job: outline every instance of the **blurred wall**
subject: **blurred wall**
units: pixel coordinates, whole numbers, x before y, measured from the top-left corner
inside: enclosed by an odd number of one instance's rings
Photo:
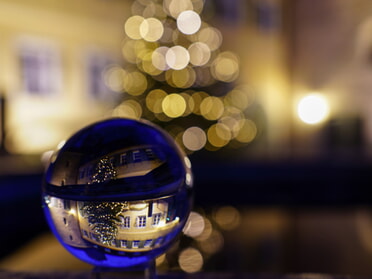
[[[0,0],[0,87],[6,99],[6,114],[7,136],[5,144],[10,152],[23,154],[40,153],[50,148],[55,148],[57,143],[84,125],[103,117],[105,111],[111,106],[116,96],[104,86],[100,73],[109,63],[121,63],[121,42],[123,35],[123,22],[129,11],[129,3],[125,1],[48,1],[38,0],[26,1],[18,0],[14,1]]]

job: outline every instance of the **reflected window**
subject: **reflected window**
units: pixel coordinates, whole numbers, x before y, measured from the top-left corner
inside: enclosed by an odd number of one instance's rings
[[[156,158],[152,150],[153,149],[147,148],[149,149],[145,149],[145,153],[147,157],[148,160],[155,160]]]
[[[146,227],[146,216],[144,215],[142,216],[138,216],[137,218],[137,222],[136,224],[138,228],[142,228]]]
[[[121,165],[125,165],[128,164],[128,160],[127,155],[126,153],[122,154],[120,156],[120,163]]]
[[[132,248],[138,248],[140,243],[140,241],[138,240],[134,240],[132,244]]]
[[[126,216],[123,218],[123,222],[122,227],[125,228],[130,228],[130,216]]]
[[[128,244],[127,241],[128,240],[120,240],[120,246],[124,248],[126,248]]]
[[[152,239],[149,239],[145,241],[144,246],[145,247],[150,247],[152,242]]]
[[[161,213],[155,213],[157,214],[153,214],[152,224],[153,226],[157,226],[159,223],[161,219]]]
[[[133,151],[132,155],[133,157],[133,161],[136,162],[140,162],[142,161],[141,154],[139,150],[135,150],[137,151]]]

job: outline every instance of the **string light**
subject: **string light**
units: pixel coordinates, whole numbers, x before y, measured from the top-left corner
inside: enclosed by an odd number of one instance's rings
[[[202,149],[215,150],[228,146],[230,142],[237,142],[241,144],[247,144],[253,141],[258,135],[258,128],[254,119],[246,117],[245,112],[254,101],[249,88],[237,87],[229,90],[224,94],[214,95],[214,90],[209,89],[218,82],[231,83],[236,81],[239,75],[239,58],[233,52],[220,50],[223,39],[221,32],[216,28],[203,21],[202,13],[204,6],[204,0],[135,0],[131,8],[133,15],[126,20],[124,26],[126,37],[123,43],[122,51],[126,67],[115,66],[108,70],[105,75],[106,84],[114,91],[121,92],[131,100],[124,98],[123,102],[113,111],[113,115],[124,115],[135,118],[142,117],[163,123],[172,123],[186,117],[203,120],[199,123],[185,127],[185,122],[180,125],[167,125],[169,131],[180,145],[189,152],[194,152]]]

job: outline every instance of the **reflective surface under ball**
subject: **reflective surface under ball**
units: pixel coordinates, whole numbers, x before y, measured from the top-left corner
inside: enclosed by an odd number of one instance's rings
[[[181,232],[190,212],[192,195],[192,176],[189,161],[167,133],[155,126],[147,122],[128,119],[114,118],[93,124],[81,130],[68,139],[62,148],[55,152],[45,173],[43,188],[43,207],[50,227],[59,240],[68,251],[78,258],[97,267],[112,268],[123,268],[146,264],[165,252]]]

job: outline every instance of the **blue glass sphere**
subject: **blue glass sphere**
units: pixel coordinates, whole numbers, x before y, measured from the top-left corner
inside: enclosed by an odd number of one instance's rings
[[[44,177],[42,192],[43,197],[42,201],[47,221],[52,231],[67,250],[79,259],[97,267],[110,268],[124,268],[143,265],[161,255],[170,247],[182,230],[190,212],[192,204],[192,174],[189,160],[166,132],[149,122],[129,119],[113,118],[90,125],[77,132],[52,156]]]

